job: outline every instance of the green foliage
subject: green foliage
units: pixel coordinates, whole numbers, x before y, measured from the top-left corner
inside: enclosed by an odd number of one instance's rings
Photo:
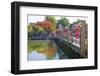
[[[28,39],[30,40],[31,39],[32,35],[39,34],[47,34],[47,32],[43,27],[36,25],[32,25],[31,22],[28,26]],[[34,27],[33,28],[33,26],[34,26]]]
[[[32,25],[31,22],[28,26],[28,32],[32,32],[33,28],[32,30]]]
[[[57,20],[57,26],[61,25],[65,27],[69,25],[70,23],[69,24],[69,19],[68,19],[64,17],[60,18],[62,19]]]
[[[33,29],[33,34],[41,34],[39,33],[43,34],[47,34],[47,32],[44,28],[37,25],[36,26],[38,27],[34,28]]]
[[[52,23],[56,23],[56,20],[55,16],[46,16],[46,20],[48,20],[52,22]]]
[[[30,39],[32,37],[33,27],[31,23],[28,25],[28,39]]]
[[[69,27],[71,31],[71,27],[72,28],[74,24],[76,24],[80,22],[80,19],[78,19],[71,24],[70,25]]]
[[[56,20],[55,16],[46,16],[46,20],[51,21],[52,22],[52,26],[49,28],[51,32],[57,31],[56,30]]]
[[[44,40],[28,40],[28,52],[36,51],[39,52],[43,51],[48,50],[48,41]]]

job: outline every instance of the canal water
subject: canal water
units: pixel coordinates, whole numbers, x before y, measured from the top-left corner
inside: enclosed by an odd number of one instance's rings
[[[63,43],[65,42],[61,42],[56,40],[29,40],[28,43],[28,52],[27,59],[28,61],[37,60],[53,60],[66,59],[70,59],[81,58],[79,54],[75,52],[76,51],[72,49],[65,44]]]
[[[32,45],[33,43],[33,48],[32,49],[30,53],[30,49],[27,50],[29,50],[28,53],[27,59],[28,61],[37,60],[59,60],[59,55],[57,51],[57,46],[54,40],[32,40],[28,42],[28,46],[29,44],[28,48],[31,48],[32,46],[29,45],[31,44]],[[36,45],[37,45],[37,46],[36,47]],[[43,50],[42,51],[42,49],[43,49]]]

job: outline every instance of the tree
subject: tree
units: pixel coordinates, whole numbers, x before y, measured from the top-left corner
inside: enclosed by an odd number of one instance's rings
[[[33,28],[32,30],[32,25],[31,22],[28,26],[28,32],[32,32]]]
[[[46,30],[42,27],[38,25],[36,25],[33,29],[33,34],[47,34]]]
[[[28,39],[30,39],[32,37],[33,27],[31,22],[28,26]]]
[[[71,31],[73,26],[73,25],[78,24],[80,21],[80,19],[78,19],[71,24],[70,25],[69,29],[70,28]]]
[[[42,27],[40,26],[38,26],[38,33],[45,34],[47,34],[46,30]]]
[[[68,19],[64,17],[60,18],[62,19],[57,20],[57,26],[58,28],[60,24],[61,25],[64,27],[68,26],[70,23],[69,24],[69,19]]]
[[[53,22],[51,23],[56,23],[56,19],[55,16],[46,16],[46,20]]]
[[[55,32],[56,30],[56,20],[55,16],[46,16],[46,20],[51,22],[52,23],[50,27],[49,28],[50,31]]]

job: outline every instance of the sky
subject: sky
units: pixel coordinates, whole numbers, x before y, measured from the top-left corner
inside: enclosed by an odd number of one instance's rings
[[[44,21],[46,16],[38,15],[28,15],[28,24],[31,23],[41,22]],[[82,20],[86,20],[86,22],[88,22],[88,18],[86,17],[73,16],[69,16],[64,18],[68,18],[70,21],[70,23],[72,23],[78,19]],[[62,17],[60,16],[55,16],[57,21],[58,20]]]

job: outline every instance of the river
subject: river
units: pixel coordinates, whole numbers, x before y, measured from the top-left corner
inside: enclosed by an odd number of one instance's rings
[[[30,45],[31,44],[35,45],[33,46],[33,50],[30,52],[29,50],[28,53],[27,59],[28,61],[37,60],[58,60],[59,59],[59,55],[57,51],[57,46],[54,40],[31,40],[31,42],[30,40],[28,44]],[[40,46],[35,46],[38,45]],[[29,45],[28,47],[30,47]],[[35,43],[32,43],[33,42]],[[43,50],[42,51],[42,49],[43,49]]]

